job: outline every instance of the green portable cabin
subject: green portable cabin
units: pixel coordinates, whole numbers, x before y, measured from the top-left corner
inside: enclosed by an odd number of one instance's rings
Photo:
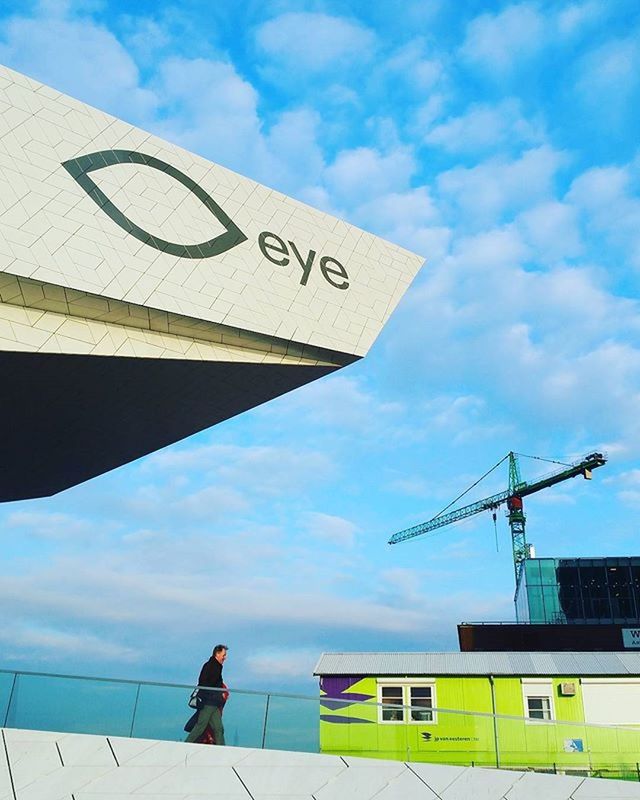
[[[640,652],[505,652],[397,653],[324,653],[313,671],[320,679],[320,750],[325,753],[415,761],[597,773],[599,769],[640,775]]]

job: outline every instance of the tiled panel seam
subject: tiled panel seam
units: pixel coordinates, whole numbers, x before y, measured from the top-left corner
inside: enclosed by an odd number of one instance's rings
[[[232,766],[232,770],[238,779],[250,798],[254,799],[253,795],[252,795],[244,781],[242,779],[235,766]]]
[[[530,774],[526,772],[522,772],[518,781],[513,784],[504,796],[505,800],[509,800],[507,795],[511,792],[514,787],[516,787],[519,781],[523,780],[525,775]],[[579,783],[571,792],[571,794],[567,795],[567,800],[572,800],[575,792],[581,787],[584,782],[585,778],[582,778]],[[535,772],[532,774],[536,774]]]
[[[574,800],[574,793],[578,791],[584,783],[586,779],[587,778],[583,778],[578,785],[572,791],[570,795],[569,796],[569,800]]]
[[[315,791],[320,791],[329,785],[339,777],[343,773],[339,773],[330,778],[320,787]],[[350,767],[350,766],[341,755],[339,758],[347,769]],[[312,800],[317,800],[316,794],[311,793]]]
[[[117,767],[120,767],[120,765],[113,747],[109,737],[105,737],[110,750],[114,759],[115,763]]]
[[[387,782],[377,791],[371,796],[370,800],[375,800],[376,796],[377,797],[383,792],[390,787],[391,783],[395,778],[391,780],[387,780]],[[408,765],[404,764],[405,768]],[[401,777],[399,776],[394,776],[397,777]]]
[[[14,782],[8,750],[5,733],[5,729],[1,729],[2,737],[6,760],[8,772],[10,780],[11,788],[14,800],[17,800],[17,797]]]
[[[432,788],[416,771],[412,769],[411,764],[405,762],[406,768],[420,780],[428,789],[434,793],[439,800],[443,800],[442,799],[441,795]]]

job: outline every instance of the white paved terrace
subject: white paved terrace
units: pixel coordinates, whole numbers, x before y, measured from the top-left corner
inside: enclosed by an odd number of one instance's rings
[[[91,735],[0,729],[0,800],[207,800],[371,800],[554,800],[617,800],[621,798],[640,798],[640,783],[484,769],[363,759],[281,751],[199,745]]]

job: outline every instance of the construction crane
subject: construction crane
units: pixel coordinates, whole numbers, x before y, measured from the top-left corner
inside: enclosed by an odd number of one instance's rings
[[[531,556],[531,549],[526,540],[523,498],[527,496],[581,474],[586,479],[591,479],[593,469],[604,465],[608,459],[601,453],[595,452],[587,455],[579,461],[569,464],[563,464],[563,468],[530,482],[523,481],[521,477],[517,453],[510,452],[483,476],[431,520],[396,533],[389,539],[389,544],[395,544],[428,533],[486,510],[492,511],[495,523],[497,509],[506,502],[508,513],[508,520],[511,531],[515,577],[517,586],[523,561]],[[509,461],[509,488],[502,492],[452,511],[447,510],[505,460]],[[537,459],[545,461],[549,459]]]

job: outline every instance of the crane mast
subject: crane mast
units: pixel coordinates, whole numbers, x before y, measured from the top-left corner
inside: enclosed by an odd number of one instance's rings
[[[515,577],[517,586],[523,562],[530,557],[530,547],[526,540],[524,505],[523,498],[581,474],[586,479],[591,479],[593,469],[604,465],[608,459],[602,453],[596,452],[587,455],[582,459],[531,482],[524,482],[521,477],[517,454],[511,451],[499,464],[508,458],[509,464],[509,489],[447,513],[442,512],[427,522],[409,528],[392,535],[388,544],[395,544],[428,533],[486,510],[491,510],[495,515],[496,511],[502,504],[506,503],[511,534]]]
[[[508,455],[509,459],[509,489],[510,495],[507,499],[508,519],[511,534],[515,580],[515,584],[517,588],[523,561],[530,556],[530,547],[526,540],[524,507],[522,497],[518,492],[523,483],[520,473],[518,459],[512,450]]]

